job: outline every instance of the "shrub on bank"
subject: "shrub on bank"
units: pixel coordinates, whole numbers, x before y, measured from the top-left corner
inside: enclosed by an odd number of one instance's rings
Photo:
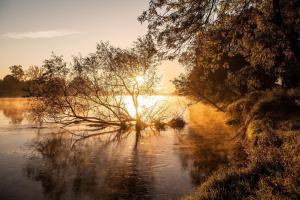
[[[238,137],[238,143],[242,144],[242,148],[236,148],[236,151],[244,151],[246,156],[242,158],[235,158],[230,167],[218,170],[203,183],[194,194],[185,199],[199,199],[203,200],[208,199],[289,199],[300,199],[300,142],[299,138],[300,134],[300,88],[286,91],[280,90],[276,90],[249,94],[248,96],[232,104],[228,108],[228,112],[234,120],[241,120],[241,128],[244,132],[244,137]],[[240,152],[235,152],[236,156]]]
[[[297,133],[292,133],[279,148],[272,146],[266,147],[263,143],[259,143],[256,147],[248,152],[249,161],[245,167],[232,166],[228,168],[217,171],[204,182],[193,195],[185,198],[189,200],[196,199],[202,200],[241,199],[299,199],[300,195],[300,178],[299,173],[300,159],[299,152],[300,148],[299,137],[299,132]]]

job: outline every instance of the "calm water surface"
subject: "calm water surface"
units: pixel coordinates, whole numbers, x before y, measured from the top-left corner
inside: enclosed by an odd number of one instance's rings
[[[28,119],[27,99],[0,99],[0,200],[12,199],[33,200],[42,199],[169,199],[178,199],[193,192],[198,185],[210,174],[217,169],[226,165],[230,156],[230,141],[233,131],[224,124],[225,117],[220,113],[206,106],[199,104],[192,107],[185,114],[189,124],[182,130],[174,130],[170,129],[156,133],[144,131],[137,145],[134,132],[94,137],[79,141],[71,134],[63,130],[53,127],[47,127],[39,128]],[[178,102],[170,100],[176,108]]]

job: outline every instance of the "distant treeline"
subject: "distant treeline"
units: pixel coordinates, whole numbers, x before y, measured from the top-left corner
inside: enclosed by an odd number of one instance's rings
[[[21,81],[17,79],[11,75],[8,75],[4,77],[3,80],[0,80],[0,97],[19,97],[28,96],[27,91],[26,93],[27,84],[28,86],[27,81]]]
[[[21,65],[15,65],[10,67],[10,74],[6,75],[3,79],[0,79],[0,97],[29,97],[31,93],[30,91],[34,82],[36,82],[34,80],[42,73],[40,68],[36,66],[30,66],[28,70],[24,71]]]

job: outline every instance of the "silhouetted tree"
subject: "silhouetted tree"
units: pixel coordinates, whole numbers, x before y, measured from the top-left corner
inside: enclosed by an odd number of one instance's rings
[[[24,95],[26,93],[23,91],[24,85],[25,85],[23,81],[20,81],[13,76],[11,75],[6,75],[0,83],[0,96],[5,97],[19,97]]]
[[[11,72],[11,75],[16,79],[20,81],[23,80],[25,74],[21,65],[14,65],[9,67]]]
[[[158,82],[158,78],[156,71],[157,59],[155,58],[156,50],[152,41],[149,37],[145,37],[138,40],[132,49],[120,49],[103,42],[98,44],[96,52],[86,57],[74,57],[74,61],[70,67],[64,62],[62,57],[53,55],[50,59],[45,60],[43,67],[44,73],[39,79],[39,85],[43,89],[37,90],[38,104],[33,110],[43,116],[46,121],[54,121],[62,124],[66,126],[79,123],[94,127],[93,130],[101,130],[109,126],[116,127],[121,129],[127,127],[132,123],[135,124],[137,130],[140,130],[146,123],[142,117],[139,109],[139,95],[150,95],[154,93]],[[132,103],[135,109],[135,116],[131,115],[128,109],[128,103]]]
[[[25,73],[26,83],[24,90],[25,91],[27,96],[32,97],[33,97],[41,93],[42,89],[42,87],[40,84],[40,79],[43,75],[44,74],[44,70],[42,67],[34,66],[29,66]]]
[[[25,73],[23,70],[21,65],[14,65],[10,67],[9,67],[11,72],[10,74],[5,76],[2,81],[1,79],[0,82],[0,97],[17,97],[28,96],[25,90],[27,87],[28,82],[25,79]]]

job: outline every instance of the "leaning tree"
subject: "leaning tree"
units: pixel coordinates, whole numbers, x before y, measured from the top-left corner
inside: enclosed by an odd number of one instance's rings
[[[134,47],[130,49],[123,49],[114,47],[108,43],[98,43],[96,52],[84,57],[79,56],[74,57],[73,61],[69,66],[61,57],[53,55],[51,58],[44,61],[43,70],[43,75],[38,78],[38,94],[33,95],[38,99],[34,103],[33,112],[40,120],[62,124],[64,126],[69,126],[77,124],[83,124],[93,128],[90,130],[103,130],[109,127],[115,127],[118,129],[123,129],[133,125],[139,130],[144,127],[151,124],[160,113],[160,109],[154,108],[146,108],[143,117],[139,108],[139,96],[154,94],[159,81],[159,78],[156,72],[156,66],[158,62],[156,55],[156,50],[150,37],[139,38],[134,44]],[[132,104],[135,111],[134,115],[129,112],[128,104]]]

